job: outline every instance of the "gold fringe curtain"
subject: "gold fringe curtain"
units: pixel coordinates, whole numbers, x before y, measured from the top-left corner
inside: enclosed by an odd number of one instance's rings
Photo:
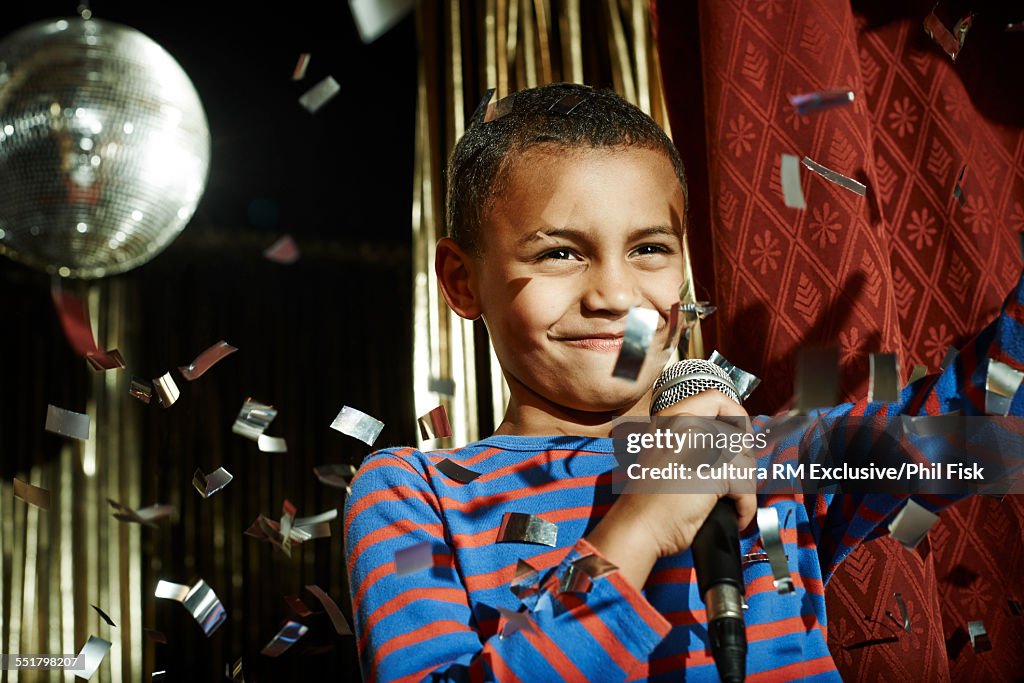
[[[142,603],[141,531],[138,525],[121,523],[107,513],[107,497],[135,508],[141,506],[139,459],[125,455],[138,440],[138,425],[125,408],[117,372],[91,373],[85,405],[59,406],[90,415],[90,438],[86,443],[68,439],[59,448],[58,457],[42,458],[45,443],[35,439],[22,443],[39,452],[24,460],[34,463],[13,476],[50,491],[49,510],[42,510],[14,497],[10,478],[0,481],[0,652],[27,654],[77,654],[91,634],[112,642],[112,647],[92,680],[98,683],[137,680],[143,670]],[[90,283],[66,283],[87,301],[97,338],[130,357],[133,345],[128,337],[126,323],[131,293],[122,279]],[[26,671],[0,670],[0,682],[71,680],[72,676],[58,671]],[[118,627],[110,627],[90,605],[101,607]],[[44,402],[58,403],[53,397],[34,396]],[[42,432],[42,424],[24,426]]]
[[[443,399],[454,431],[446,446],[466,443],[489,435],[503,414],[508,393],[482,323],[462,320],[449,311],[440,295],[433,269],[435,243],[445,233],[443,173],[448,155],[465,128],[465,122],[488,88],[496,88],[495,100],[521,89],[551,82],[569,81],[611,88],[648,113],[670,134],[659,67],[646,0],[472,0],[423,0],[416,6],[419,59],[413,213],[414,321],[414,392],[417,414],[423,414]],[[687,252],[683,301],[694,301],[690,260]],[[699,326],[693,329],[688,354],[703,356]]]

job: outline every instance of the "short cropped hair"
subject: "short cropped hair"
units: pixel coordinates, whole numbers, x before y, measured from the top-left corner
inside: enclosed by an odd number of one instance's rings
[[[610,90],[600,90],[572,83],[557,83],[515,92],[507,113],[498,107],[499,116],[485,123],[485,108],[481,107],[474,114],[465,133],[456,145],[449,159],[447,170],[447,223],[449,236],[470,253],[481,254],[483,241],[480,232],[484,214],[501,188],[517,157],[533,147],[552,146],[572,149],[634,147],[664,152],[672,164],[684,194],[684,206],[688,205],[685,171],[677,149],[657,123],[641,110]]]

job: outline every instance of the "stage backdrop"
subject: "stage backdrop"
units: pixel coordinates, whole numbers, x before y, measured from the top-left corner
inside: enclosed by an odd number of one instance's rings
[[[1021,70],[1008,67],[1024,62],[1024,36],[979,13],[955,64],[925,33],[921,25],[934,3],[822,2],[807,0],[702,0],[697,3],[656,2],[657,36],[674,139],[683,152],[691,182],[690,244],[698,296],[718,305],[718,314],[704,325],[705,344],[765,380],[748,401],[749,412],[774,413],[791,403],[796,352],[807,346],[838,346],[842,399],[866,395],[870,352],[897,353],[904,382],[915,364],[936,372],[950,347],[957,347],[992,319],[1021,269],[1019,234],[1024,228],[1024,109],[1020,108]],[[1008,609],[1008,600],[1024,597],[1023,508],[1018,496],[1004,499],[975,498],[950,509],[915,553],[886,538],[865,545],[847,559],[827,588],[830,647],[845,680],[1018,680],[1024,667],[1024,619]],[[787,208],[782,199],[780,155],[804,156],[869,186],[865,198],[802,170],[806,209]],[[855,91],[852,105],[799,116],[787,96],[836,88]],[[975,654],[967,637],[967,621],[983,620],[994,649]],[[895,592],[902,593],[913,625],[907,634],[887,613],[899,614]],[[953,191],[963,168],[961,202]],[[962,10],[941,2],[950,15]]]

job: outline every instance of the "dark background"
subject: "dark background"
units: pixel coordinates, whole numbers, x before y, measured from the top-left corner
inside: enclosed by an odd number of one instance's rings
[[[411,392],[411,216],[416,68],[415,28],[411,15],[373,44],[362,45],[346,3],[91,2],[94,18],[122,23],[140,30],[168,50],[191,77],[205,106],[213,142],[208,187],[190,224],[172,245],[148,264],[114,278],[130,292],[128,332],[138,341],[116,378],[126,414],[141,424],[140,440],[124,447],[142,461],[142,503],[167,502],[179,507],[173,523],[142,529],[143,625],[166,633],[168,645],[145,643],[146,681],[151,671],[166,669],[170,680],[218,680],[226,663],[244,656],[247,681],[357,679],[353,639],[338,637],[323,614],[301,619],[311,631],[277,661],[257,654],[286,619],[297,619],[282,597],[298,593],[310,607],[319,607],[302,586],[314,583],[327,590],[351,619],[343,560],[340,522],[332,523],[332,538],[300,545],[291,559],[242,533],[260,513],[276,519],[287,497],[304,517],[343,505],[343,494],[318,483],[310,469],[323,463],[358,463],[370,448],[328,428],[343,404],[354,406],[386,422],[377,446],[417,443]],[[50,277],[0,257],[0,303],[5,311],[0,356],[11,360],[0,379],[0,468],[7,479],[31,464],[55,460],[63,441],[41,430],[48,402],[84,413],[92,375],[85,362],[71,354],[51,306]],[[156,377],[187,361],[220,338],[241,349],[196,382],[178,381],[182,398],[168,410],[127,397],[130,376]],[[227,610],[229,620],[208,640],[180,605],[151,598],[157,579],[191,584],[201,577],[216,590]],[[269,456],[229,430],[243,400],[251,396],[281,411],[267,433],[288,439],[289,453]],[[37,20],[73,15],[76,2],[8,2],[0,12],[0,37]],[[192,471],[220,466],[236,475],[229,487],[205,502],[191,488]],[[330,73],[341,86],[340,94],[312,116],[298,104],[297,97]],[[262,251],[284,233],[293,235],[303,256],[290,267],[263,259]],[[290,76],[301,51],[313,55],[304,81],[293,82]],[[96,635],[112,640],[121,636],[112,628]]]

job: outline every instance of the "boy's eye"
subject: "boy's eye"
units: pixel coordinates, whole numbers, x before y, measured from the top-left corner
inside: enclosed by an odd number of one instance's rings
[[[633,251],[639,255],[662,254],[669,254],[673,251],[668,247],[661,244],[646,244],[638,247]]]
[[[541,256],[541,260],[547,259],[562,260],[578,260],[579,257],[570,249],[566,248],[560,248],[546,252]]]

